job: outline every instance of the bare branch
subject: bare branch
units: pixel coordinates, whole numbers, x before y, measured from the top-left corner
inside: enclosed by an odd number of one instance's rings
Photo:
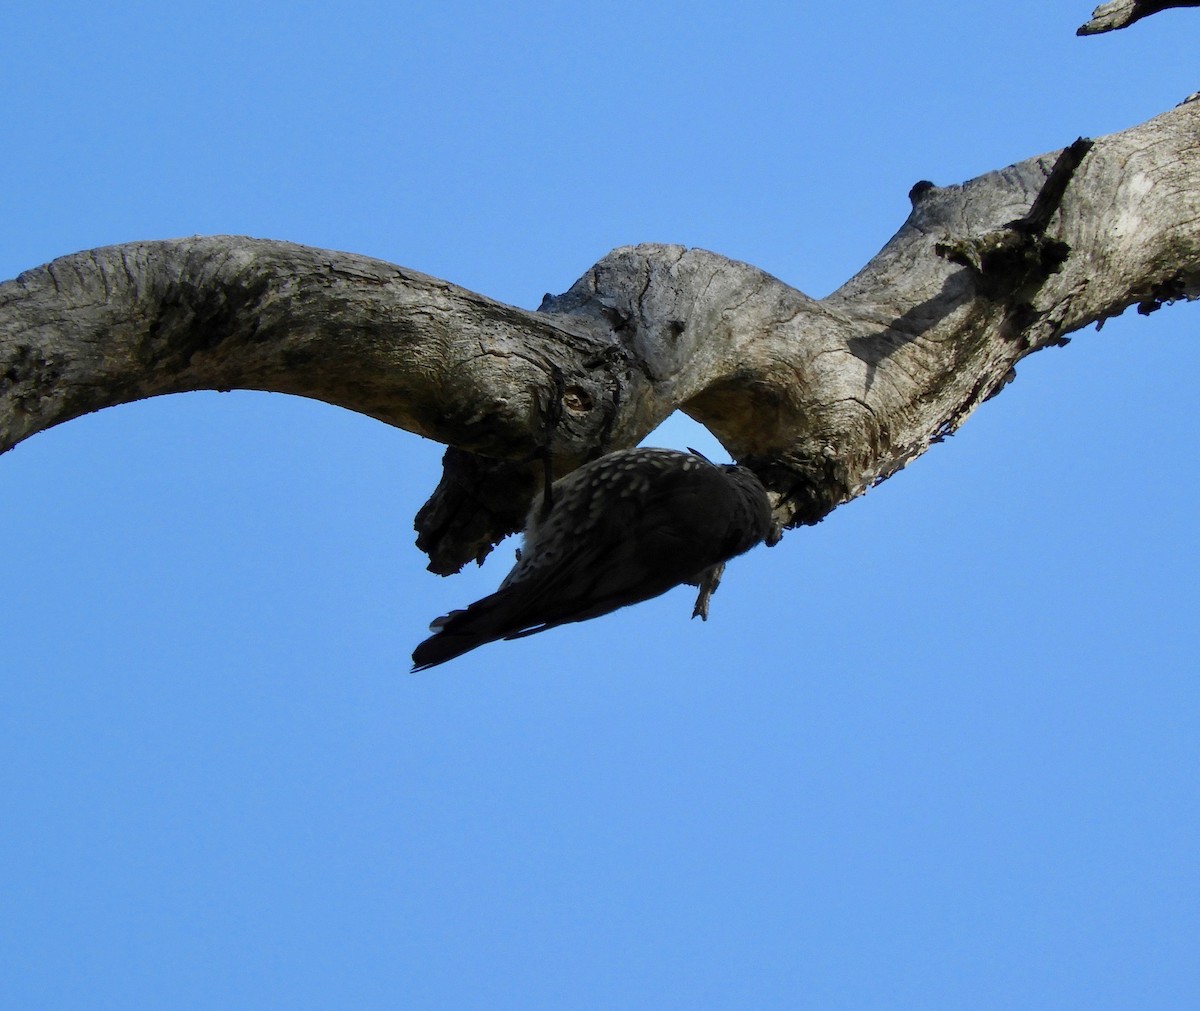
[[[1127,27],[1141,19],[1171,8],[1200,7],[1200,0],[1110,0],[1095,8],[1091,19],[1077,30],[1077,35],[1087,35],[1098,34]]]
[[[436,571],[452,571],[513,529],[543,479],[542,460],[558,475],[608,450],[633,445],[678,407],[711,429],[734,457],[754,467],[772,493],[779,525],[810,523],[885,478],[956,429],[974,408],[1005,386],[1021,358],[1136,304],[1143,310],[1200,292],[1200,104],[1193,101],[1136,128],[988,174],[961,186],[916,185],[909,220],[865,268],[828,298],[815,301],[755,267],[700,250],[651,244],[615,250],[536,314],[505,306],[438,280],[368,258],[244,238],[198,238],[121,246],[71,255],[0,286],[0,448],[93,409],[179,390],[247,388],[297,394],[335,403],[470,452],[449,457],[447,477],[420,516],[422,542]],[[1006,256],[946,259],[937,250],[985,250],[1000,235]]]
[[[939,258],[938,245],[977,239],[1026,217],[1045,188],[1059,154],[1031,160],[954,187],[914,186],[915,206],[905,226],[856,277],[823,301],[814,301],[758,270],[702,251],[650,246],[615,251],[577,284],[565,299],[600,298],[627,323],[627,341],[648,369],[654,386],[713,431],[737,459],[753,464],[779,498],[778,519],[785,524],[814,522],[898,469],[957,428],[973,409],[1009,382],[1016,362],[1037,349],[1063,343],[1065,334],[1151,300],[1194,297],[1200,285],[1200,158],[1200,106],[1191,102],[1125,133],[1099,139],[1071,176],[1045,235],[1065,249],[1056,271],[996,278]]]
[[[43,429],[97,409],[165,393],[239,388],[296,394],[343,406],[436,440],[507,458],[540,452],[546,431],[538,422],[540,406],[553,392],[548,376],[557,375],[567,407],[555,429],[555,454],[567,461],[587,453],[614,424],[611,384],[605,381],[611,343],[564,321],[506,306],[434,278],[364,257],[241,237],[201,237],[109,247],[63,257],[0,286],[0,452]]]

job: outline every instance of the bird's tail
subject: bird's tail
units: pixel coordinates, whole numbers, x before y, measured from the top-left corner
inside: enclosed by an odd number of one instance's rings
[[[412,655],[414,673],[435,666],[462,655],[482,645],[505,637],[513,631],[505,613],[505,591],[499,591],[472,604],[467,608],[453,611],[432,621],[430,629],[435,633],[417,646]]]

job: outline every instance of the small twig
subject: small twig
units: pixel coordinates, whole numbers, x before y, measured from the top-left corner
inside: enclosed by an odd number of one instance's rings
[[[977,238],[937,243],[934,250],[937,254],[972,270],[985,280],[992,296],[1018,291],[1031,283],[1039,284],[1061,268],[1071,250],[1066,243],[1046,236],[1045,231],[1061,204],[1071,179],[1094,142],[1086,138],[1079,138],[1060,153],[1029,210],[1025,215]]]
[[[1061,152],[1027,214],[1008,223],[1007,227],[1025,234],[1043,234],[1060,205],[1073,175],[1084,158],[1095,144],[1091,139],[1080,137]]]

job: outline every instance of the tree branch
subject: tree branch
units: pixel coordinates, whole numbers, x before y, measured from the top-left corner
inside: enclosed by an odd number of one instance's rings
[[[1082,36],[1102,33],[1127,27],[1141,19],[1171,8],[1200,7],[1200,0],[1110,0],[1095,8],[1091,19],[1077,30],[1076,34]]]
[[[564,404],[553,450],[564,462],[578,463],[614,426],[612,343],[567,321],[506,306],[437,279],[364,257],[242,237],[201,237],[107,247],[66,256],[0,286],[0,452],[41,430],[98,409],[165,393],[241,388],[302,395],[351,409],[430,438],[500,457],[528,456],[540,451],[546,433],[537,418],[552,387],[547,376],[557,374]]]
[[[707,426],[737,459],[754,467],[772,492],[780,524],[811,523],[888,476],[956,429],[976,406],[1005,386],[1021,358],[1136,304],[1144,309],[1200,292],[1200,103],[1190,103],[1068,156],[1036,158],[958,186],[917,185],[908,222],[860,273],[827,298],[816,301],[756,268],[700,250],[650,244],[615,250],[536,314],[505,306],[441,281],[375,260],[276,242],[224,237],[130,244],[71,255],[0,285],[0,449],[87,411],[162,393],[235,387],[298,394],[344,406],[476,455],[451,455],[447,476],[421,515],[422,542],[436,571],[452,571],[513,529],[540,483],[543,456],[558,475],[605,451],[635,444],[677,407]],[[938,254],[1009,233],[1058,251],[1015,270],[956,263]]]

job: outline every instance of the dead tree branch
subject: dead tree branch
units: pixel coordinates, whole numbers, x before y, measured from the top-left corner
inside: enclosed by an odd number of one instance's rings
[[[1098,34],[1127,27],[1144,18],[1168,9],[1200,6],[1200,0],[1111,0],[1098,6],[1094,11],[1091,19],[1077,30],[1077,35],[1087,35]]]
[[[1193,101],[1129,130],[993,172],[960,186],[916,185],[909,220],[865,268],[829,297],[817,301],[752,266],[697,249],[647,244],[615,250],[536,313],[506,306],[434,278],[365,257],[247,238],[209,237],[123,245],[69,255],[0,285],[0,449],[89,411],[164,393],[203,389],[256,389],[319,398],[459,448],[419,522],[436,571],[453,571],[513,528],[541,479],[543,457],[559,475],[606,451],[635,444],[677,408],[706,425],[736,458],[754,467],[772,492],[781,524],[811,523],[890,475],[957,428],[975,407],[1004,387],[1022,357],[1125,310],[1195,297],[1200,288],[1200,106]]]

